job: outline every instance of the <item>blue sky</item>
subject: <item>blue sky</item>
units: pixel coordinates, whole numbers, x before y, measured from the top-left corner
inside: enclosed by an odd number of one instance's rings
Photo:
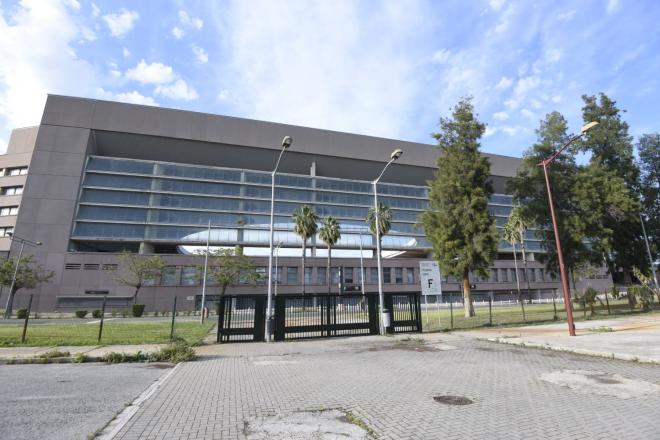
[[[47,93],[92,97],[237,116],[428,143],[440,116],[446,116],[460,97],[472,94],[477,112],[488,127],[481,144],[485,152],[518,156],[533,143],[539,120],[552,109],[562,112],[575,131],[582,124],[580,95],[605,92],[623,108],[633,135],[660,131],[660,2],[612,0],[544,1],[471,0],[467,1],[308,1],[172,1],[0,0],[0,152],[5,150],[11,128],[38,124]]]

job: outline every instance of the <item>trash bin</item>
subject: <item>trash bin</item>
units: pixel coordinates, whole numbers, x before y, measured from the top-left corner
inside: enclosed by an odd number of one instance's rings
[[[381,320],[383,324],[383,327],[386,331],[386,333],[391,325],[390,318],[390,313],[389,309],[383,309],[383,311],[381,314]]]

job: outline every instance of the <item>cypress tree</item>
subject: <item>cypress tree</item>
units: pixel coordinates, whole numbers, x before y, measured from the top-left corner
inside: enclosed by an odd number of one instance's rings
[[[464,98],[453,108],[451,118],[440,118],[440,132],[432,136],[437,140],[440,153],[435,180],[429,182],[429,208],[420,216],[426,235],[432,245],[436,259],[444,273],[452,275],[461,281],[463,288],[465,317],[474,316],[469,277],[470,272],[487,277],[489,269],[497,254],[498,240],[494,219],[490,214],[487,207],[489,197],[494,191],[489,180],[490,166],[488,159],[480,154],[480,139],[485,130],[485,125],[476,118],[470,97]]]

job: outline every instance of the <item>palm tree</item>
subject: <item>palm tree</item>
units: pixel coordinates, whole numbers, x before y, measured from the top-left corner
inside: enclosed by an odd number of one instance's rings
[[[517,260],[516,243],[520,241],[520,236],[519,231],[514,225],[511,221],[512,219],[510,215],[507,223],[503,226],[502,230],[502,234],[503,238],[511,244],[513,248],[514,263],[515,271],[515,279],[517,288],[518,300],[520,302],[522,310],[523,320],[526,321],[524,306],[524,302],[522,301],[520,287],[518,272]]]
[[[331,249],[338,241],[341,237],[340,226],[336,219],[331,216],[323,219],[319,233],[319,238],[327,245],[328,251],[327,272],[328,276],[327,281],[329,295],[331,292],[331,279],[330,275],[331,271]]]
[[[379,233],[379,238],[382,245],[383,236],[387,235],[391,229],[392,213],[391,209],[386,205],[379,202],[378,205]],[[370,231],[376,237],[376,225],[375,221],[376,215],[374,207],[371,207],[368,212],[366,219],[366,223],[368,224]]]
[[[305,289],[306,285],[305,280],[306,254],[307,240],[315,235],[317,231],[319,218],[310,206],[305,205],[298,210],[295,210],[292,215],[294,222],[294,231],[302,240],[302,294],[305,295]]]
[[[524,213],[520,206],[515,206],[510,213],[508,221],[517,232],[517,236],[518,240],[521,244],[524,272],[525,276],[528,300],[531,304],[532,299],[529,278],[527,268],[527,263],[525,245],[524,235],[532,223]]]

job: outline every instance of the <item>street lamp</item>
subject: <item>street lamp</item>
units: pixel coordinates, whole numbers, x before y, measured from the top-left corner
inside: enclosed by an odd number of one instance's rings
[[[277,296],[277,285],[279,284],[278,269],[278,260],[279,250],[283,242],[279,240],[275,251],[275,280],[274,295]]]
[[[390,159],[387,163],[378,177],[372,182],[374,195],[374,216],[376,235],[378,282],[379,300],[380,318],[380,334],[385,335],[385,328],[384,323],[386,318],[384,310],[384,298],[382,282],[382,268],[381,257],[380,236],[379,213],[377,189],[377,185],[379,181],[384,174],[387,168],[403,154],[402,149],[395,149],[391,154]]]
[[[272,329],[271,327],[273,318],[272,313],[272,274],[273,252],[274,226],[274,206],[276,173],[280,162],[284,153],[292,144],[292,138],[289,136],[285,136],[282,141],[281,146],[282,147],[274,169],[271,175],[271,197],[270,220],[269,243],[269,254],[268,277],[268,288],[266,322],[266,342],[270,342]]]
[[[650,249],[648,238],[646,233],[645,226],[642,214],[641,215],[641,211],[639,216],[645,241],[646,248],[651,270],[657,294],[660,295],[660,289],[656,272],[655,267],[655,263],[653,260],[652,255]]]
[[[555,238],[561,279],[562,285],[564,302],[565,306],[570,336],[575,336],[575,329],[571,307],[569,286],[565,270],[558,228],[556,220],[550,182],[547,170],[548,165],[552,163],[556,158],[560,154],[574,142],[579,139],[589,130],[599,124],[598,122],[589,122],[581,128],[581,133],[572,137],[556,152],[548,158],[537,164],[543,168],[548,196],[548,199]]]
[[[7,234],[12,242],[17,241],[21,243],[19,254],[15,266],[15,268],[11,284],[10,286],[9,295],[5,309],[5,313],[4,318],[9,320],[9,308],[13,290],[16,280],[18,270],[22,256],[24,245],[27,244],[34,247],[43,245],[38,241],[33,241],[22,238],[17,236],[11,232],[8,232]]]

